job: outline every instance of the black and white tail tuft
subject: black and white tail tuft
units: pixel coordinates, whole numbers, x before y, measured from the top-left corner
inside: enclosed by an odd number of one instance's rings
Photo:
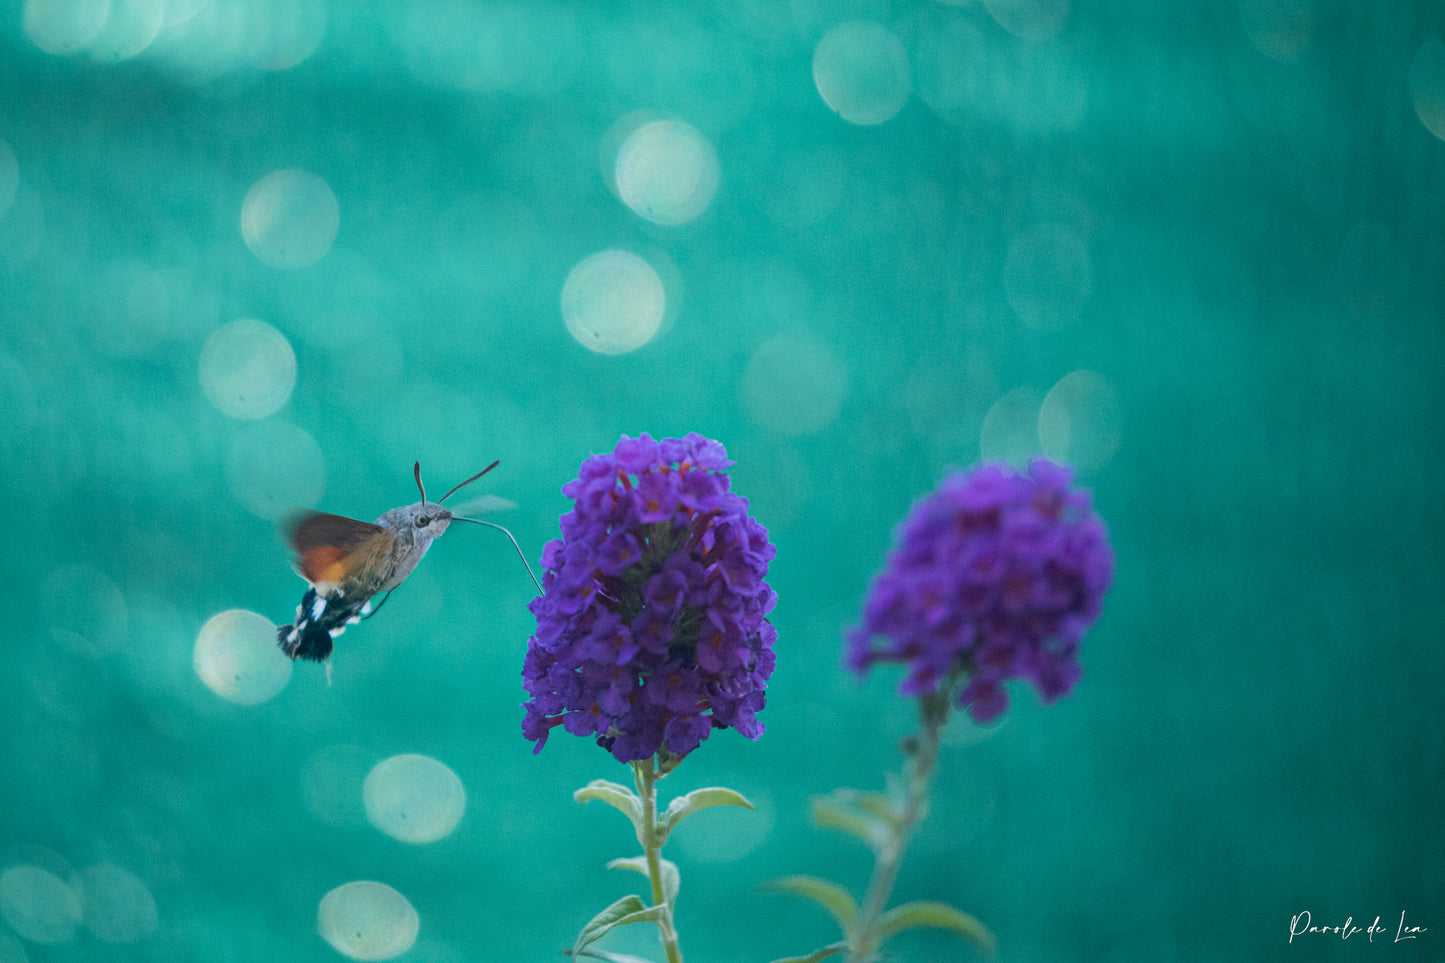
[[[308,590],[297,610],[296,623],[279,627],[277,637],[279,645],[288,658],[324,662],[332,652],[334,638],[342,634],[346,625],[356,623],[371,612],[369,600],[358,605],[340,596],[329,598],[318,594],[314,588]]]

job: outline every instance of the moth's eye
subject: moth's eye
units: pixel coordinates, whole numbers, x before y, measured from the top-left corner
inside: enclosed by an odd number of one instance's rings
[[[430,522],[431,520],[428,516],[422,515],[415,518],[415,526],[419,528],[425,528]]]

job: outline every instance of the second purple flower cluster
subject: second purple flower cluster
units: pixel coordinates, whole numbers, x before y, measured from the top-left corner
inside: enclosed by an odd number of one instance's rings
[[[680,439],[622,438],[612,453],[591,455],[563,491],[575,504],[561,519],[562,538],[548,543],[543,555],[545,593],[531,602],[538,630],[529,641],[523,676],[531,698],[525,705],[524,734],[540,748],[558,723],[574,734],[592,737],[621,762],[645,759],[662,749],[681,757],[694,750],[713,728],[733,728],[754,740],[764,731],[755,714],[763,708],[765,687],[773,670],[775,629],[765,620],[777,597],[764,580],[775,552],[764,527],[749,515],[747,500],[731,492],[725,469],[732,464],[721,444],[694,433]]]
[[[950,475],[912,511],[899,530],[897,544],[865,600],[863,624],[849,634],[847,664],[862,675],[876,661],[900,661],[909,667],[899,692],[918,696],[963,681],[956,698],[977,722],[988,722],[1007,709],[1006,679],[1027,678],[1047,703],[1069,692],[1079,679],[1078,647],[1085,630],[1097,619],[1114,571],[1114,558],[1102,520],[1092,511],[1088,491],[1072,487],[1072,470],[1045,460],[1035,460],[1025,475],[996,464]]]

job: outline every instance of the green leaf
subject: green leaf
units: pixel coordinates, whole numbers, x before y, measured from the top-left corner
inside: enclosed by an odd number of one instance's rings
[[[736,806],[751,810],[755,808],[746,798],[736,791],[722,787],[708,787],[695,790],[673,800],[660,821],[664,835],[671,832],[674,826],[688,815],[701,809],[718,806]]]
[[[846,791],[839,790],[835,795],[843,798],[855,808],[889,826],[895,830],[902,824],[902,816],[894,802],[888,795],[882,793]]]
[[[831,956],[844,953],[849,949],[849,945],[843,940],[822,948],[808,955],[784,958],[773,961],[773,963],[817,963]]]
[[[845,936],[851,938],[858,917],[858,905],[851,895],[842,887],[830,881],[806,875],[795,875],[763,883],[763,887],[791,893],[811,899],[825,908],[839,924]]]
[[[664,917],[666,906],[646,906],[638,896],[630,895],[618,900],[598,914],[583,927],[573,945],[571,955],[575,957],[584,953],[590,945],[615,927],[641,922],[654,922]]]
[[[880,943],[900,931],[912,928],[929,927],[949,930],[971,941],[983,956],[992,957],[996,949],[996,941],[992,933],[976,918],[945,903],[934,901],[917,901],[900,905],[884,913],[879,919],[876,932]]]
[[[857,837],[876,852],[881,851],[894,838],[895,833],[891,825],[855,807],[845,793],[835,793],[828,796],[814,797],[811,801],[811,811],[814,822],[821,827],[841,830]]]
[[[586,947],[618,924],[618,920],[646,908],[640,897],[629,895],[616,901],[591,919],[578,934],[572,949],[572,956],[580,954]]]
[[[583,788],[574,792],[574,799],[579,802],[602,801],[624,813],[640,831],[640,824],[642,812],[642,802],[631,790],[619,784],[599,779],[591,782]]]
[[[663,891],[667,902],[674,906],[680,883],[680,876],[677,866],[667,859],[660,859],[660,867]],[[606,864],[608,869],[630,869],[650,878],[646,856],[615,859]]]
[[[646,907],[642,910],[629,914],[616,921],[612,927],[616,927],[645,922],[656,922],[665,918],[668,907],[665,904]]]

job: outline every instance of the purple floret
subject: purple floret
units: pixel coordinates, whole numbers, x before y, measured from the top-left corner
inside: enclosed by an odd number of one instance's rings
[[[722,444],[694,433],[680,439],[622,438],[611,453],[590,456],[562,490],[575,504],[561,519],[562,538],[548,543],[543,552],[545,594],[530,603],[538,626],[530,641],[522,675],[529,695],[522,731],[539,752],[554,727],[593,738],[622,762],[645,759],[663,749],[679,758],[691,752],[716,728],[734,728],[754,741],[764,730],[757,718],[773,668],[776,633],[766,619],[777,598],[764,579],[775,552],[764,527],[748,514],[748,501],[730,492],[726,469],[732,465]]]
[[[898,687],[901,695],[918,696],[958,684],[957,701],[979,723],[989,722],[1008,709],[1007,679],[1028,679],[1046,703],[1069,693],[1079,679],[1078,648],[1084,632],[1098,619],[1115,567],[1104,524],[1091,509],[1089,492],[1072,487],[1072,469],[1038,459],[1022,474],[994,463],[950,475],[912,511],[899,528],[896,545],[865,599],[862,625],[848,633],[846,664],[861,676],[877,661],[904,662],[908,671]]]

